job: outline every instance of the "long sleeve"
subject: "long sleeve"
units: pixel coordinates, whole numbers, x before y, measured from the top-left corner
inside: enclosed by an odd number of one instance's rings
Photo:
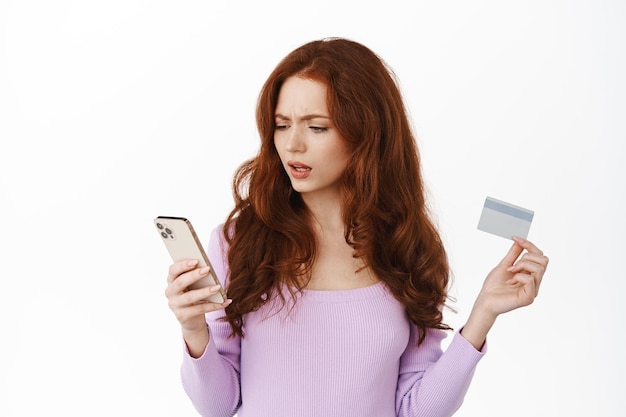
[[[210,335],[210,340],[202,356],[196,359],[191,357],[185,345],[181,370],[181,375],[183,387],[196,409],[202,416],[221,417],[229,417],[234,415],[241,402],[239,373],[240,369],[240,358],[241,342],[238,336],[230,337],[230,323],[218,320],[225,314],[222,310],[207,315],[207,323]],[[218,277],[222,283],[226,282],[228,270],[224,259],[225,253],[222,242],[218,234],[220,229],[215,229],[212,234],[207,253]]]
[[[301,290],[294,305],[284,284],[279,287],[288,303],[282,308],[278,297],[273,299],[259,309],[245,314],[245,338],[230,337],[231,329],[229,323],[218,320],[225,312],[221,311],[206,316],[211,338],[202,356],[193,360],[185,350],[181,373],[184,387],[192,402],[201,415],[215,417],[230,417],[236,413],[240,417],[307,417],[330,416],[355,417],[435,417],[452,415],[462,403],[477,364],[485,352],[479,352],[457,332],[444,353],[441,344],[446,332],[435,330],[428,330],[423,344],[417,345],[418,330],[408,319],[404,306],[394,298],[383,281],[370,286],[347,290]],[[208,250],[209,257],[217,275],[227,288],[229,273],[226,257],[227,249],[219,227],[212,235]]]
[[[406,350],[401,357],[396,401],[397,413],[398,417],[415,417],[419,416],[438,417],[451,416],[461,405],[471,382],[476,365],[486,352],[486,345],[481,351],[477,351],[459,332],[455,333],[451,342],[444,353],[441,348],[441,343],[447,333],[437,330],[428,330],[423,344],[416,348],[418,331],[415,325],[411,325],[411,333],[409,342]]]

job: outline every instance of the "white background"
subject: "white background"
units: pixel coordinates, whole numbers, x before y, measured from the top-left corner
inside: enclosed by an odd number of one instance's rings
[[[163,297],[168,257],[151,224],[156,215],[178,215],[190,218],[204,241],[231,208],[230,180],[237,165],[256,152],[255,101],[261,85],[279,59],[305,41],[330,36],[345,36],[368,45],[391,65],[399,77],[419,141],[430,200],[452,261],[457,313],[446,312],[446,320],[456,328],[462,325],[486,273],[507,252],[509,241],[475,230],[487,194],[536,211],[530,236],[552,259],[540,296],[532,306],[500,318],[490,335],[489,353],[480,364],[459,416],[614,416],[623,414],[624,328],[625,178],[626,50],[625,3],[618,1],[387,1],[378,3],[346,1],[291,2],[2,0],[0,4],[0,215],[1,248],[0,331],[0,416],[65,415],[69,416],[196,415],[178,382],[181,347],[178,326]]]

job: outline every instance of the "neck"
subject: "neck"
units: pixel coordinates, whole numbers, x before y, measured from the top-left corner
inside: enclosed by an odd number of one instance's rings
[[[339,196],[337,194],[331,195],[319,195],[303,194],[302,197],[304,202],[312,214],[313,222],[313,226],[316,231],[322,235],[339,233],[343,235],[345,229],[345,225],[343,220],[342,209]]]

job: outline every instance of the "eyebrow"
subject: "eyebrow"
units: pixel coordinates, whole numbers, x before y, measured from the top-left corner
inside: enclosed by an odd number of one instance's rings
[[[299,120],[306,121],[312,120],[313,119],[320,119],[318,118],[325,119],[330,119],[330,117],[325,115],[319,114],[312,114],[308,115],[305,115],[299,118]],[[286,120],[290,120],[290,118],[289,117],[279,113],[275,113],[275,119]]]

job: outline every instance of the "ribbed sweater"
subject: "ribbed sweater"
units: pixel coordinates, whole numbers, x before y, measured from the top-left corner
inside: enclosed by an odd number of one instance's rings
[[[244,315],[244,337],[229,337],[231,331],[229,323],[219,320],[224,311],[206,315],[211,339],[201,357],[192,359],[185,347],[181,369],[183,387],[197,410],[202,416],[275,417],[335,417],[450,416],[460,407],[477,365],[487,349],[478,351],[456,331],[444,353],[441,343],[448,333],[432,329],[427,331],[425,341],[417,346],[418,330],[409,320],[403,307],[391,294],[383,282],[371,286],[348,290],[303,290],[295,304],[281,309],[271,299],[262,309]],[[227,286],[228,278],[227,253],[220,226],[212,232],[207,253],[220,280]]]

